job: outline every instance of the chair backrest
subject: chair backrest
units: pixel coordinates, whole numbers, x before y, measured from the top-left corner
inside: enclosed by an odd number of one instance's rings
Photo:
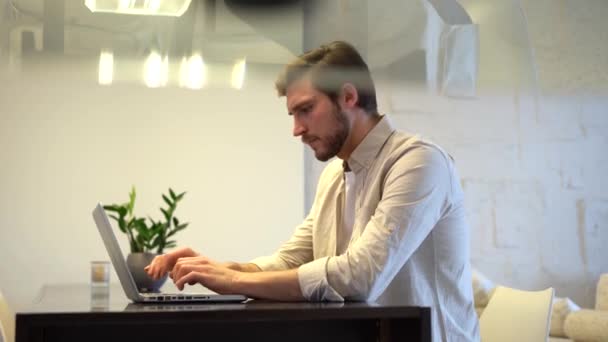
[[[0,341],[5,342],[14,342],[14,328],[15,320],[13,314],[10,310],[8,304],[5,299],[1,291],[0,292]]]
[[[540,291],[526,291],[500,286],[496,289],[487,306],[480,317],[480,333],[482,342],[509,342],[513,341],[528,342],[546,342],[548,337],[554,290],[550,288]]]

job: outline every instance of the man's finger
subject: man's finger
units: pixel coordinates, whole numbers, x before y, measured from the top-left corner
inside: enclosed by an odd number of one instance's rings
[[[179,269],[174,271],[173,274],[173,279],[176,280],[180,278],[188,273],[192,271],[192,266],[186,265],[184,265],[179,268]]]
[[[198,282],[197,277],[198,279],[198,273],[193,271],[178,279],[175,284],[176,286],[180,291],[183,290],[185,283],[192,284],[194,284]]]
[[[206,264],[211,262],[207,257],[203,257],[197,256],[199,257],[185,257],[178,259],[179,260],[175,263],[188,264]]]

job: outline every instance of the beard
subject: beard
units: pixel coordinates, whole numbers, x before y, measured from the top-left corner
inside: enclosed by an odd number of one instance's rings
[[[313,149],[316,158],[320,161],[324,162],[336,156],[340,151],[350,133],[350,128],[346,114],[337,107],[333,114],[337,123],[335,131],[329,136],[323,139],[319,138],[320,141],[324,143],[323,145],[324,149]]]

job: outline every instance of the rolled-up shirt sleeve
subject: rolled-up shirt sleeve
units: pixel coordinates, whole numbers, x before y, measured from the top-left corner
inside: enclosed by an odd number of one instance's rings
[[[381,295],[401,268],[427,237],[440,218],[448,201],[452,178],[446,155],[431,146],[419,145],[402,152],[401,156],[394,156],[395,161],[384,176],[382,198],[360,237],[342,255],[320,259],[301,266],[298,273],[303,295],[310,300],[325,300],[332,301],[345,299],[374,301]]]
[[[310,301],[344,301],[344,297],[337,292],[328,282],[327,271],[327,265],[330,258],[328,257],[324,257],[313,261],[303,265],[298,268],[298,278],[303,297]]]

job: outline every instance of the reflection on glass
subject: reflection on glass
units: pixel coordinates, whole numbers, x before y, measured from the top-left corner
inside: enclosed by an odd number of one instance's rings
[[[130,0],[120,0],[119,3],[118,10],[123,11],[128,10],[131,5],[132,1]]]
[[[86,7],[92,12],[101,12],[140,15],[152,15],[175,16],[181,16],[189,7],[191,0],[85,0]]]
[[[201,89],[205,85],[207,73],[206,66],[200,53],[195,53],[188,59],[184,57],[182,60],[180,68],[180,87],[184,87],[192,89]]]
[[[231,81],[231,86],[236,89],[242,89],[244,83],[246,70],[246,59],[244,58],[242,59],[237,61],[234,65],[232,70]]]
[[[99,65],[99,71],[98,80],[99,84],[104,85],[108,85],[112,84],[113,78],[114,57],[111,51],[102,50],[100,54]]]
[[[168,57],[166,56],[163,58],[158,52],[152,51],[146,61],[144,69],[144,77],[145,83],[148,87],[153,88],[161,87],[167,85],[168,75]]]
[[[148,8],[153,11],[158,12],[160,8],[161,1],[159,0],[148,0],[147,3]]]

